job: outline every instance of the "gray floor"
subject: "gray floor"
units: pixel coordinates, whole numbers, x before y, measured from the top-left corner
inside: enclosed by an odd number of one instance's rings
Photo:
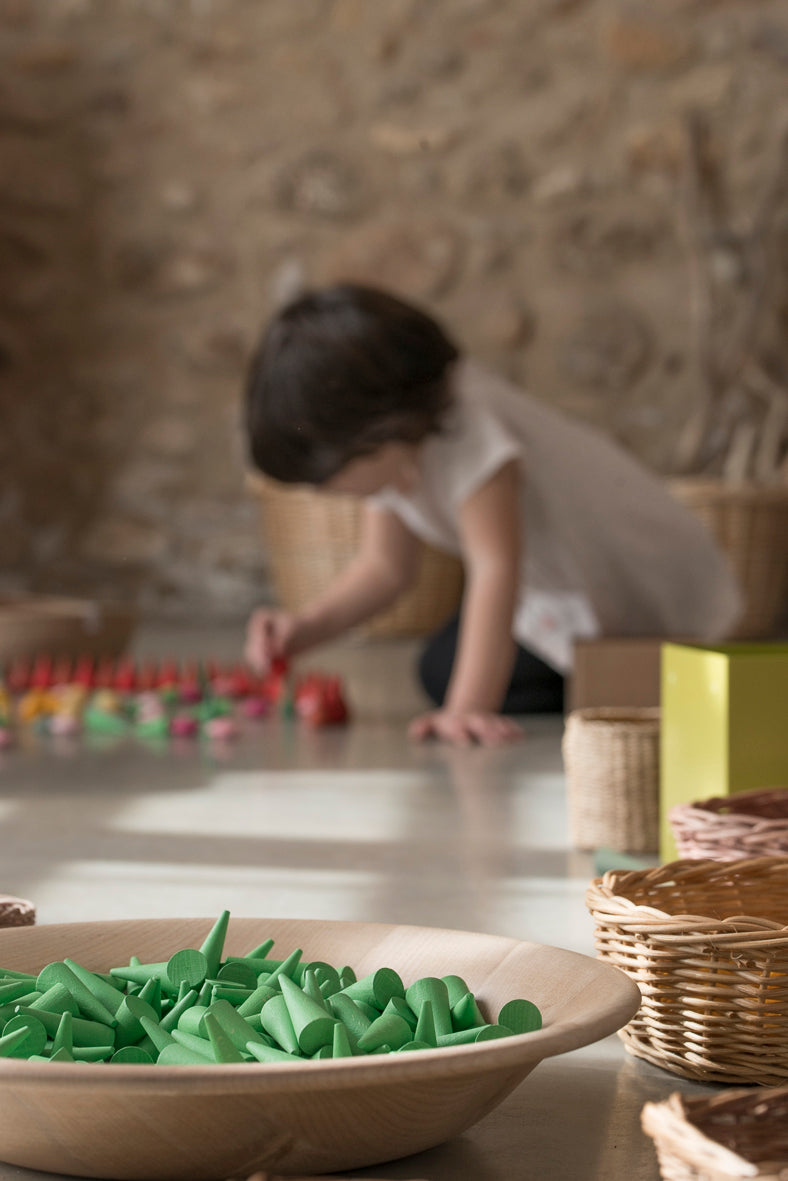
[[[344,674],[356,722],[346,729],[313,731],[275,718],[249,724],[241,741],[222,752],[193,744],[148,746],[134,740],[61,743],[30,739],[23,748],[0,758],[0,888],[35,900],[41,923],[141,916],[213,916],[226,907],[235,915],[267,915],[403,922],[504,934],[593,954],[593,930],[584,905],[584,890],[594,871],[593,857],[568,848],[566,805],[560,753],[561,718],[526,719],[524,742],[503,750],[459,750],[407,742],[405,721],[422,703],[411,676],[412,645],[375,643],[323,650],[303,666]],[[639,1130],[639,1113],[645,1100],[701,1089],[626,1055],[616,1037],[545,1063],[506,1101],[464,1137],[415,1158],[353,1173],[355,1177],[495,1180],[548,1178],[653,1181],[659,1176],[653,1145]],[[137,654],[237,657],[239,633],[147,629],[137,640]],[[44,1177],[0,1162],[0,1179]]]

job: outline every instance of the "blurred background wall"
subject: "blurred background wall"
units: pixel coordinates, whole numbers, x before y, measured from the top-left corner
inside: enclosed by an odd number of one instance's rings
[[[687,269],[680,212],[683,112],[706,110],[724,147],[733,200],[746,209],[763,180],[788,95],[788,13],[783,0],[71,0],[0,0],[0,590],[35,589],[136,598],[147,611],[241,615],[266,592],[267,571],[256,506],[245,487],[238,403],[248,354],[269,311],[301,284],[351,276],[385,284],[431,307],[471,352],[523,382],[534,394],[604,427],[660,472],[671,471],[675,438],[694,398],[687,360]],[[720,284],[740,281],[723,248],[716,267]]]

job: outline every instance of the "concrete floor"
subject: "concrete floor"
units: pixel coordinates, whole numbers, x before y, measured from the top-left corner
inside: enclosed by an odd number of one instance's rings
[[[226,907],[236,914],[402,922],[503,934],[593,954],[593,927],[584,905],[585,887],[594,873],[593,856],[569,849],[558,717],[526,719],[524,742],[498,751],[409,744],[404,724],[423,704],[412,678],[413,645],[378,643],[324,649],[303,666],[344,674],[356,721],[347,729],[314,731],[276,718],[249,724],[242,740],[223,752],[194,744],[149,746],[135,740],[78,742],[32,741],[0,760],[0,888],[36,901],[40,923],[142,916],[214,916]],[[628,1056],[616,1037],[544,1063],[500,1107],[460,1139],[414,1158],[352,1173],[353,1177],[473,1181],[559,1178],[570,1181],[655,1181],[659,1176],[653,1145],[639,1130],[639,1113],[645,1100],[704,1090]],[[146,629],[137,638],[136,655],[237,658],[241,633]],[[0,1163],[0,1181],[45,1176]]]

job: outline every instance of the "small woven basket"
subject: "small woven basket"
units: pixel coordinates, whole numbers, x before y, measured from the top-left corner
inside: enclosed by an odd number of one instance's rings
[[[564,730],[562,749],[567,785],[570,837],[573,846],[580,849],[609,848],[617,851],[650,852],[657,849],[659,837],[659,748],[660,712],[658,708],[621,709],[600,707],[575,710],[568,715]]]
[[[761,1181],[788,1181],[788,1086],[771,1089],[749,1089],[728,1091],[710,1096],[683,1096],[675,1092],[665,1102],[645,1104],[641,1117],[643,1129],[654,1141],[662,1178],[666,1181],[739,1181],[746,1178],[755,1178]]]
[[[735,484],[713,479],[697,478],[670,481],[669,487],[674,495],[703,521],[727,556],[744,594],[746,608],[733,633],[736,638],[767,638],[774,635],[788,602],[788,486],[758,484],[754,482]]]
[[[33,903],[23,899],[8,895],[0,894],[0,928],[34,925],[36,920],[36,910]]]
[[[259,497],[264,535],[266,540],[275,590],[280,603],[292,611],[301,609],[326,587],[357,553],[360,538],[361,504],[357,498],[316,492],[306,487],[285,487],[252,475],[248,483]],[[415,583],[390,608],[376,616],[361,629],[364,635],[382,637],[425,635],[438,629],[459,609],[463,584],[462,566],[459,559],[423,544],[420,570]]]
[[[680,858],[704,858],[724,861],[745,858],[788,855],[788,788],[775,788],[735,794],[731,797],[719,797],[673,806],[668,815]]]
[[[590,884],[585,898],[596,925],[595,940],[599,957],[624,971],[639,986],[643,1000],[635,1018],[618,1033],[628,1051],[676,1074],[704,1082],[780,1085],[788,1081],[788,857],[720,861],[680,860],[650,870],[610,871]]]

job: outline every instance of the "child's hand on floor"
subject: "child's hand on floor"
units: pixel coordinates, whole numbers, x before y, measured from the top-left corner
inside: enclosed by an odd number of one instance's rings
[[[419,741],[435,738],[457,745],[469,745],[475,743],[482,745],[500,745],[523,739],[523,729],[510,718],[498,714],[485,712],[453,712],[446,710],[436,710],[418,717],[409,725],[409,737]]]
[[[287,658],[290,654],[298,626],[297,616],[288,612],[266,608],[260,608],[252,613],[248,623],[245,650],[245,660],[254,671],[261,675],[266,675],[270,672],[273,662],[278,659]]]

